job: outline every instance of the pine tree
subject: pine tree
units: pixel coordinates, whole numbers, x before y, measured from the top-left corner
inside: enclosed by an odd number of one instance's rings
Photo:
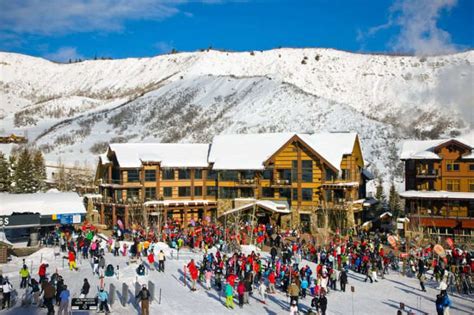
[[[44,159],[42,154],[40,150],[36,150],[34,153],[33,162],[34,181],[36,188],[37,186],[37,191],[43,190],[45,186],[44,180],[45,182],[46,178],[46,171]]]
[[[11,178],[9,162],[6,159],[4,154],[0,152],[0,192],[9,192],[11,187]]]
[[[386,203],[386,197],[383,188],[383,182],[381,178],[378,178],[378,184],[376,187],[376,193],[375,197],[379,202],[376,207],[376,210],[379,211],[383,209],[385,207]]]
[[[395,217],[398,217],[400,213],[401,210],[400,199],[399,195],[395,188],[395,184],[392,182],[390,189],[389,196],[389,207]]]
[[[14,175],[15,187],[14,191],[17,193],[32,193],[37,191],[37,187],[35,185],[34,172],[32,159],[30,151],[26,147],[20,152]]]

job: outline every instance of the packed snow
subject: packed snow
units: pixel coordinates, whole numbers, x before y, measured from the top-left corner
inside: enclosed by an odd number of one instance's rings
[[[147,284],[151,280],[155,285],[154,299],[150,306],[150,313],[158,315],[215,314],[289,314],[289,303],[286,295],[277,290],[276,294],[268,295],[266,304],[261,304],[255,289],[249,304],[240,309],[228,310],[225,306],[225,297],[213,288],[209,291],[199,284],[197,292],[190,292],[189,277],[185,286],[183,268],[192,258],[199,262],[203,254],[183,249],[178,256],[175,250],[169,248],[165,265],[165,273],[147,269],[147,275],[138,277],[135,271],[137,263],[129,263],[128,257],[116,257],[106,253],[106,263],[119,267],[117,277],[105,277],[104,282],[106,290],[113,284],[117,290],[112,308],[112,314],[138,314],[139,307],[134,299],[136,283]],[[363,314],[395,314],[401,303],[415,314],[435,314],[435,297],[438,292],[436,282],[428,279],[426,283],[427,292],[421,292],[417,279],[402,276],[396,272],[392,272],[383,279],[376,283],[363,282],[364,276],[350,271],[348,290],[344,293],[340,291],[331,291],[328,295],[328,315]],[[44,248],[25,258],[26,265],[33,270],[33,274],[36,278],[39,264],[46,261],[49,265],[48,276],[57,270],[63,277],[73,297],[78,297],[84,278],[88,278],[91,285],[91,292],[88,297],[93,297],[99,289],[99,278],[92,273],[91,263],[87,260],[78,259],[79,271],[70,271],[67,266],[67,259],[63,259],[64,254],[59,252],[58,248]],[[46,314],[46,309],[37,309],[20,305],[25,290],[19,288],[19,271],[23,259],[14,257],[12,261],[1,266],[3,274],[9,278],[17,292],[14,307],[5,314]],[[450,296],[453,303],[450,312],[454,315],[465,315],[474,313],[474,300],[469,296],[454,294]],[[308,295],[306,299],[300,299],[300,310],[304,311],[308,309],[312,297]],[[125,306],[121,305],[123,283],[128,285],[128,299]],[[243,250],[250,253],[253,249],[259,252],[257,248],[244,246]],[[161,248],[168,249],[167,244],[160,244]],[[355,292],[351,293],[350,289],[353,285]],[[314,264],[304,261],[313,268]],[[267,258],[267,253],[260,253]]]

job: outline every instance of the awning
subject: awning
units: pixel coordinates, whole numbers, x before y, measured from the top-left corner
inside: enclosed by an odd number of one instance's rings
[[[420,217],[419,220],[420,224],[424,226],[438,227],[442,227],[453,228],[457,225],[457,220],[455,219],[438,218]]]
[[[461,219],[462,221],[462,228],[470,229],[474,229],[474,219]]]
[[[284,214],[289,214],[290,212],[289,208],[287,203],[279,203],[269,200],[258,200],[248,204],[229,210],[220,215],[220,217],[224,216],[241,211],[243,211],[253,209],[254,206],[261,208],[265,210],[277,213]]]

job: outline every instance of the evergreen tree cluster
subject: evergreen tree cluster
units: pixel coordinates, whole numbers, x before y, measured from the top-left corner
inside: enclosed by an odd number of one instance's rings
[[[5,155],[0,152],[0,192],[21,193],[32,193],[42,191],[45,187],[46,171],[44,159],[40,150],[24,147],[15,155],[11,155],[8,160]]]

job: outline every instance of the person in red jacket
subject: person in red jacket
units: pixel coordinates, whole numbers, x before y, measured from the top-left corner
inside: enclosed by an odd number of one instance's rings
[[[70,250],[68,254],[68,256],[69,266],[70,270],[74,270],[73,269],[77,271],[78,269],[76,263],[76,259],[74,251]]]
[[[49,267],[49,265],[45,263],[42,263],[39,268],[39,270],[38,274],[40,278],[39,282],[40,284],[46,279],[46,275],[47,267]]]
[[[274,271],[273,270],[269,273],[268,277],[269,283],[269,287],[268,289],[269,293],[274,294],[275,292],[275,282],[276,280]]]
[[[190,263],[186,266],[189,270],[192,282],[192,286],[191,290],[194,291],[196,291],[196,283],[198,276],[198,270],[194,262],[194,259],[191,259]]]
[[[239,305],[240,308],[243,308],[244,300],[245,286],[244,281],[240,281],[237,288],[238,297]]]
[[[154,270],[153,269],[153,267],[155,263],[154,255],[152,251],[151,250],[147,257],[149,263],[150,269]]]
[[[227,278],[227,281],[233,288],[235,284],[236,277],[235,275],[231,273]]]

